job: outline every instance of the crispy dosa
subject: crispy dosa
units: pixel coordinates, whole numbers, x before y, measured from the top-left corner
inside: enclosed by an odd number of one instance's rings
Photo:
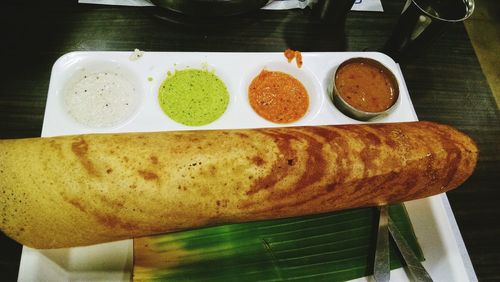
[[[0,141],[0,228],[7,235],[25,245],[37,248],[56,248],[80,246],[223,223],[262,220],[328,212],[343,209],[407,201],[441,193],[457,187],[471,175],[477,160],[477,148],[469,137],[448,126],[427,122],[408,123],[274,128],[242,130],[227,130],[85,135]]]

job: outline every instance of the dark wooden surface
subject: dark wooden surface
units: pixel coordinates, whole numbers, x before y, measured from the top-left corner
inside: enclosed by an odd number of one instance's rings
[[[321,24],[309,17],[308,11],[259,11],[223,23],[207,22],[201,27],[168,23],[158,18],[165,15],[154,8],[143,8],[78,5],[76,1],[62,0],[58,1],[3,1],[0,12],[1,46],[2,50],[0,88],[0,138],[15,138],[40,136],[46,98],[52,65],[58,57],[70,51],[121,50],[129,51],[137,48],[148,51],[282,51],[288,47],[305,51],[350,51],[375,50],[383,44],[389,35],[402,7],[402,1],[394,0],[383,1],[385,13],[350,12],[344,27]],[[411,62],[401,65],[417,114],[421,120],[437,121],[455,126],[472,136],[481,150],[479,164],[473,176],[462,187],[447,193],[479,280],[500,280],[500,246],[497,242],[500,237],[499,179],[500,167],[500,115],[462,24],[457,24],[450,27],[442,37],[436,40],[428,51]],[[17,276],[21,247],[0,233],[0,280],[15,280]]]

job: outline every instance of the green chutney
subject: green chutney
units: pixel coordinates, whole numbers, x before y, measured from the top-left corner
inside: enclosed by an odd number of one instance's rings
[[[229,100],[229,94],[224,82],[213,73],[207,70],[195,69],[186,69],[182,70],[178,70],[173,74],[169,73],[167,77],[160,87],[158,97],[160,105],[165,114],[175,121],[182,124],[190,126],[199,126],[208,124],[218,119],[226,110]]]

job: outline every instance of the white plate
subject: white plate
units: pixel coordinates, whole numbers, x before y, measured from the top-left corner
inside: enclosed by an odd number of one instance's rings
[[[400,96],[394,111],[389,115],[372,122],[393,122],[416,121],[417,118],[399,67],[392,59],[383,54],[373,52],[303,53],[304,66],[299,70],[294,63],[287,63],[282,53],[212,53],[146,52],[143,57],[135,61],[129,60],[130,52],[74,52],[63,56],[53,65],[42,132],[42,137],[99,132],[140,132],[177,130],[274,127],[281,126],[260,118],[249,106],[247,98],[247,89],[252,79],[262,68],[285,71],[300,79],[309,91],[310,99],[310,109],[303,119],[286,126],[361,123],[344,115],[335,108],[327,92],[328,85],[334,71],[341,62],[352,57],[366,57],[378,60],[394,72],[400,86]],[[88,128],[77,123],[67,114],[63,101],[62,90],[71,76],[83,66],[90,69],[99,68],[104,64],[119,66],[129,74],[142,100],[137,111],[130,119],[115,127],[104,129]],[[132,267],[132,240],[116,242],[86,247],[52,250],[35,250],[24,246],[19,271],[19,281],[101,280],[112,281],[129,281]],[[473,281],[477,280],[445,194],[406,203],[416,234],[426,259],[424,265],[435,281]],[[207,67],[215,72],[225,83],[230,94],[230,102],[224,115],[211,124],[199,127],[184,126],[169,119],[161,110],[157,101],[158,88],[170,70],[188,67]],[[394,281],[409,280],[402,268],[391,272]],[[357,279],[364,282],[369,278]]]

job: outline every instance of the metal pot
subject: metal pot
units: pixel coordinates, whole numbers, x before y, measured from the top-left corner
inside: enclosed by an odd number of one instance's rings
[[[256,10],[266,5],[271,0],[151,0],[155,5],[180,13],[185,14],[189,16],[193,16],[207,18],[211,17],[230,16],[240,14]]]

